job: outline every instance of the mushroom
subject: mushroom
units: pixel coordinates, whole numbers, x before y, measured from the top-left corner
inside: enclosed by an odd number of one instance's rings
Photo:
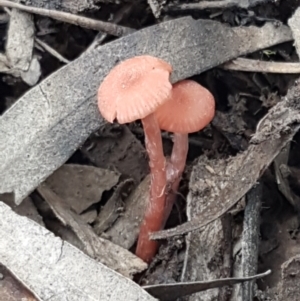
[[[213,95],[205,88],[196,82],[191,80],[184,80],[177,83],[173,86],[171,98],[161,106],[154,113],[161,129],[167,131],[174,133],[173,142],[173,147],[170,160],[167,165],[167,181],[170,191],[167,192],[165,215],[164,223],[165,223],[170,213],[175,200],[180,180],[185,166],[188,149],[188,133],[196,132],[207,126],[213,119],[215,112],[215,101]]]
[[[132,122],[141,118],[145,134],[145,144],[149,157],[149,161],[151,176],[150,199],[140,229],[136,252],[137,255],[146,262],[150,261],[157,251],[158,243],[149,239],[149,233],[161,230],[164,220],[166,180],[166,161],[163,152],[161,133],[160,129],[154,114],[155,110],[168,100],[171,96],[172,86],[169,80],[169,76],[172,71],[171,65],[164,61],[155,57],[145,55],[131,58],[124,61],[119,64],[112,69],[103,81],[98,90],[98,105],[100,112],[105,119],[112,123],[116,120],[121,124]]]

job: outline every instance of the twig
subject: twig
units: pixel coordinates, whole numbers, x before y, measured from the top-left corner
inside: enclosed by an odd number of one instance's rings
[[[260,183],[253,187],[247,194],[247,204],[245,209],[244,216],[242,246],[242,263],[243,277],[251,276],[256,274],[258,258],[259,229],[260,225],[259,224],[261,204],[262,194],[262,186]],[[251,281],[242,283],[242,301],[252,301],[254,293],[253,281]]]
[[[117,25],[109,22],[100,21],[85,17],[79,16],[69,13],[53,10],[28,6],[13,2],[4,0],[0,0],[0,6],[18,9],[29,13],[36,14],[52,18],[60,21],[69,23],[86,28],[105,32],[114,36],[118,36],[118,37],[126,35],[132,33],[134,29]]]
[[[64,63],[68,64],[70,61],[65,58],[54,49],[50,46],[41,40],[37,38],[35,38],[35,41],[41,46],[48,52],[53,56],[57,58],[60,61]]]
[[[291,74],[295,74],[300,73],[300,63],[289,63],[273,62],[256,60],[243,58],[238,58],[236,59],[231,61],[221,66],[221,68],[225,69],[226,70],[232,70],[250,72],[276,73]]]
[[[235,6],[237,6],[238,2],[237,1],[223,0],[225,1],[220,0],[222,1],[202,1],[198,3],[191,3],[178,5],[174,5],[166,7],[163,9],[167,12],[172,12],[188,10],[196,10],[215,9],[220,9],[229,8]]]

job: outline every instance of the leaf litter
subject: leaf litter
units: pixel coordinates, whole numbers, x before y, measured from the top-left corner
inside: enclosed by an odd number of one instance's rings
[[[218,105],[218,112],[211,126],[202,133],[191,135],[188,165],[181,186],[181,192],[187,196],[187,209],[181,197],[167,225],[173,227],[187,213],[187,222],[173,229],[153,234],[158,238],[178,235],[162,242],[159,254],[146,272],[134,279],[139,283],[159,284],[151,293],[162,300],[172,300],[172,295],[185,288],[184,283],[168,287],[162,283],[189,281],[186,287],[192,287],[194,282],[202,281],[204,285],[231,276],[243,278],[271,268],[273,272],[263,280],[271,287],[266,290],[260,281],[255,282],[260,286],[234,285],[232,292],[225,287],[201,292],[187,290],[188,300],[195,300],[201,296],[209,300],[217,297],[223,300],[248,300],[253,293],[261,299],[279,293],[281,298],[296,298],[296,284],[290,276],[298,263],[297,255],[298,223],[290,207],[298,210],[297,198],[298,176],[297,147],[299,116],[297,101],[299,94],[296,76],[283,74],[289,63],[296,63],[298,59],[292,44],[293,38],[297,49],[297,12],[288,23],[286,16],[276,15],[268,5],[263,9],[267,17],[261,17],[261,6],[255,1],[242,3],[244,11],[236,11],[230,7],[240,5],[235,2],[224,11],[215,11],[204,2],[204,19],[174,18],[172,14],[190,15],[183,9],[175,11],[172,3],[150,1],[147,11],[143,5],[127,10],[134,18],[123,17],[124,28],[135,28],[136,32],[114,41],[106,34],[100,33],[96,36],[77,27],[52,21],[46,22],[62,29],[69,28],[71,49],[54,39],[59,31],[44,30],[44,39],[62,52],[49,50],[42,52],[40,46],[33,48],[34,35],[17,38],[13,41],[19,46],[22,38],[31,43],[28,52],[15,53],[12,62],[20,63],[25,62],[32,73],[27,76],[9,72],[9,48],[2,52],[0,66],[6,75],[1,78],[6,104],[12,99],[18,101],[12,106],[0,103],[0,109],[5,111],[0,118],[1,199],[21,215],[29,216],[47,228],[77,247],[65,255],[67,260],[74,260],[79,249],[88,255],[91,264],[90,273],[98,273],[97,261],[129,278],[148,267],[132,254],[148,195],[148,164],[143,145],[143,133],[130,127],[106,124],[97,111],[95,97],[97,87],[109,69],[121,60],[134,55],[146,53],[158,56],[169,61],[174,67],[172,82],[192,76],[213,91]],[[22,246],[23,238],[33,239],[34,230],[45,232],[27,219],[20,234],[19,218],[1,203],[2,209],[10,220],[3,219],[1,228],[15,235],[15,245],[20,253],[8,255],[13,245],[11,239],[2,231],[3,239],[10,243],[1,249],[1,262],[27,287],[43,301],[46,297],[49,273],[37,275],[34,265],[39,266],[39,254],[29,253]],[[225,71],[222,64],[245,55],[254,62],[270,60],[281,74],[268,74],[268,64],[257,64],[256,69],[247,70],[248,61],[237,69],[248,73],[233,71],[227,66]],[[82,1],[77,7],[62,1],[58,5],[45,7],[75,13],[87,10],[97,12],[99,6]],[[88,300],[96,292],[91,281],[86,287],[90,289],[86,295],[80,295],[73,287],[59,295],[60,289],[55,292],[55,297]],[[258,180],[263,187],[262,207],[257,211],[249,210],[251,194]],[[108,20],[106,12],[111,12],[110,20],[122,20],[114,15],[126,5],[104,3],[101,18]],[[147,299],[142,288],[129,281],[128,301],[140,296]],[[23,252],[31,261],[26,270],[17,267],[21,262]],[[79,280],[68,278],[75,273],[75,266],[69,266],[65,276],[72,284]],[[259,234],[261,238],[244,249],[240,245]],[[107,285],[100,293],[104,300],[110,293],[112,285]],[[171,140],[165,135],[164,144],[167,155],[171,146]],[[253,222],[254,232],[247,230],[246,221]],[[118,283],[127,282],[115,274],[112,279]],[[151,26],[152,13],[156,16],[158,25]],[[247,255],[256,248],[259,253],[252,258]],[[284,209],[279,212],[275,211],[276,201]],[[85,271],[80,280],[88,279],[89,272]],[[289,147],[287,154],[280,153],[284,147]],[[20,258],[12,264],[7,258]],[[16,87],[13,93],[9,92],[9,85]],[[200,4],[191,14],[203,9]],[[37,16],[34,21],[42,21],[46,18]],[[75,40],[83,36],[87,37],[79,43]],[[56,266],[52,261],[47,268],[52,269]],[[58,285],[67,289],[67,281]],[[19,32],[11,26],[12,35]],[[24,84],[35,86],[29,90]],[[42,245],[41,252],[45,252],[46,245]],[[271,166],[274,160],[275,175]],[[259,212],[261,218],[253,219]],[[289,292],[294,290],[295,294],[290,297]],[[284,196],[274,192],[278,189]]]

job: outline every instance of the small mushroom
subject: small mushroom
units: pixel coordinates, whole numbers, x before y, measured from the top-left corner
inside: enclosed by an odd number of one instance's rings
[[[167,182],[170,189],[166,200],[165,219],[164,223],[165,223],[170,213],[175,200],[180,180],[185,166],[188,149],[188,133],[196,132],[207,126],[212,120],[215,114],[215,101],[213,95],[205,88],[196,82],[191,80],[183,80],[173,86],[171,98],[156,110],[155,115],[161,129],[167,131],[174,133],[172,154],[167,166]]]
[[[98,105],[100,112],[105,119],[111,123],[117,120],[120,124],[132,122],[141,118],[145,134],[145,144],[149,156],[151,175],[150,200],[145,213],[144,219],[141,225],[136,252],[137,256],[147,262],[149,262],[155,254],[158,246],[157,242],[149,239],[149,233],[160,230],[164,222],[166,179],[166,161],[164,156],[160,129],[154,114],[155,110],[168,100],[171,96],[172,86],[169,80],[169,76],[172,71],[171,65],[160,59],[146,55],[131,58],[122,62],[112,69],[103,81],[98,90]]]

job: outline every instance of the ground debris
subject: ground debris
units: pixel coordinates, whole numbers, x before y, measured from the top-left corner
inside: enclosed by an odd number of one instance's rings
[[[153,295],[161,300],[168,301],[172,301],[180,297],[194,294],[201,291],[209,290],[220,287],[229,285],[233,285],[239,283],[243,283],[247,281],[255,280],[268,275],[272,271],[267,271],[267,272],[248,277],[232,278],[227,278],[215,280],[207,281],[198,281],[178,283],[160,284],[154,285],[144,286],[144,289]],[[202,299],[206,301],[209,299]],[[190,297],[188,300],[192,300]]]
[[[250,141],[250,145],[247,150],[234,157],[230,157],[226,159],[211,160],[205,156],[200,157],[197,163],[194,167],[190,183],[190,190],[189,195],[195,204],[199,204],[200,199],[205,206],[194,208],[194,215],[198,217],[190,221],[173,229],[158,232],[152,235],[153,238],[164,238],[183,234],[200,228],[206,225],[220,217],[239,201],[256,182],[282,149],[293,137],[297,132],[300,126],[300,107],[298,102],[300,95],[300,85],[298,80],[295,85],[290,89],[288,95],[282,98],[282,101],[272,108],[264,118],[259,123],[255,134]]]
[[[0,100],[0,200],[11,208],[0,217],[0,297],[9,299],[1,288],[14,284],[9,277],[1,283],[1,251],[10,249],[14,254],[5,254],[8,267],[18,264],[18,274],[12,273],[27,287],[46,286],[44,300],[77,300],[75,289],[81,290],[83,300],[89,300],[90,285],[93,300],[105,299],[106,288],[98,288],[99,283],[108,287],[107,299],[123,299],[127,297],[122,290],[117,298],[108,289],[120,289],[113,276],[102,281],[103,271],[88,276],[80,264],[88,258],[90,265],[84,264],[90,270],[97,269],[99,262],[135,282],[159,299],[238,301],[252,299],[259,301],[298,299],[297,281],[297,268],[300,250],[300,156],[299,117],[291,118],[292,111],[299,115],[299,92],[295,93],[295,103],[289,102],[291,93],[285,96],[299,75],[299,1],[241,0],[206,1],[160,0],[135,1],[131,0],[0,0]],[[173,66],[172,83],[191,78],[212,92],[216,102],[216,115],[211,124],[201,131],[189,135],[189,152],[174,206],[166,224],[167,230],[187,222],[212,222],[186,234],[159,240],[159,251],[148,266],[134,255],[140,225],[149,202],[149,167],[143,132],[140,121],[124,125],[106,123],[97,110],[97,88],[109,70],[124,59],[141,54],[153,55],[167,60]],[[267,270],[273,271],[261,280],[213,288],[232,277],[238,278]],[[64,246],[82,254],[61,271],[51,271],[44,277],[52,263],[59,264],[65,259]],[[172,152],[174,133],[162,131],[165,159]],[[18,226],[27,217],[43,227],[32,235],[32,227]],[[261,209],[254,198],[252,204],[250,199],[258,184],[262,188]],[[23,228],[21,243],[10,243]],[[23,274],[31,267],[37,269],[24,281]],[[47,245],[54,237],[60,242],[55,249]],[[43,237],[36,243],[38,231],[46,231],[47,239]],[[76,280],[67,286],[69,280],[68,269]],[[99,289],[105,291],[101,297],[93,293]],[[19,215],[5,223],[8,216]],[[44,282],[35,279],[39,276],[46,278]],[[279,108],[277,117],[273,108]]]
[[[118,3],[122,2],[122,0],[75,0],[71,1],[67,0],[42,0],[44,1],[36,0],[24,0],[23,2],[27,5],[28,5],[41,8],[52,9],[65,11],[73,13],[77,13],[88,10],[98,10],[100,6],[97,6],[98,3],[102,4],[115,3],[119,4]]]
[[[280,291],[280,295],[279,300],[282,301],[286,300],[293,301],[298,301],[300,298],[299,279],[300,279],[299,275],[300,261],[300,255],[296,255],[288,260],[282,264],[281,268],[282,276],[282,280],[279,286]]]
[[[73,164],[64,164],[49,177],[45,182],[49,188],[59,196],[64,204],[69,208],[71,208],[78,214],[82,213],[92,205],[100,201],[104,191],[109,190],[118,183],[120,175],[118,172],[107,170],[92,166]]]
[[[171,4],[167,6],[166,5],[165,11],[168,12],[174,12],[178,11],[182,12],[187,11],[195,11],[200,10],[200,11],[208,9],[226,9],[230,8],[237,7],[245,9],[245,8],[252,7],[258,4],[261,4],[265,2],[268,2],[270,0],[220,0],[218,1],[200,1],[197,3],[190,2],[190,3]]]
[[[148,203],[149,199],[150,176],[147,176],[140,184],[137,188],[133,190],[124,203],[124,210],[117,220],[102,236],[107,238],[116,244],[123,247],[123,248],[128,249],[132,247],[138,237],[140,225],[144,216],[145,209]]]
[[[105,123],[99,114],[96,104],[96,92],[100,82],[111,68],[119,61],[132,56],[145,53],[158,56],[170,62],[173,66],[172,82],[174,82],[202,72],[241,55],[280,43],[291,40],[290,30],[285,26],[276,27],[270,23],[258,28],[252,26],[235,28],[225,27],[221,23],[208,20],[194,20],[190,18],[180,18],[147,28],[87,52],[74,61],[47,78],[20,98],[0,119],[0,155],[2,159],[0,169],[0,193],[14,192],[16,204],[20,202],[53,172],[62,165],[87,138],[93,132]],[[206,51],[213,48],[215,51]]]
[[[89,225],[85,224],[81,218],[64,204],[61,198],[50,189],[46,184],[42,184],[36,189],[47,202],[53,211],[55,215],[63,225],[69,227],[77,237],[80,242],[73,243],[88,255],[116,271],[128,277],[132,277],[136,273],[143,271],[147,266],[143,261],[130,252],[116,245],[109,241],[97,236]]]
[[[139,184],[143,178],[147,175],[149,170],[148,163],[147,154],[144,147],[142,145],[131,132],[126,125],[110,124],[105,124],[94,134],[90,136],[80,150],[93,164],[101,168],[117,171],[123,175],[131,178],[135,181],[135,186]]]
[[[41,75],[41,70],[39,60],[33,55],[34,39],[34,24],[32,16],[30,14],[14,9],[13,9],[9,11],[8,10],[10,19],[9,22],[9,27],[7,35],[7,42],[5,46],[5,54],[1,54],[0,72],[6,73],[14,76],[15,77],[21,77],[24,82],[33,87],[38,81]]]

